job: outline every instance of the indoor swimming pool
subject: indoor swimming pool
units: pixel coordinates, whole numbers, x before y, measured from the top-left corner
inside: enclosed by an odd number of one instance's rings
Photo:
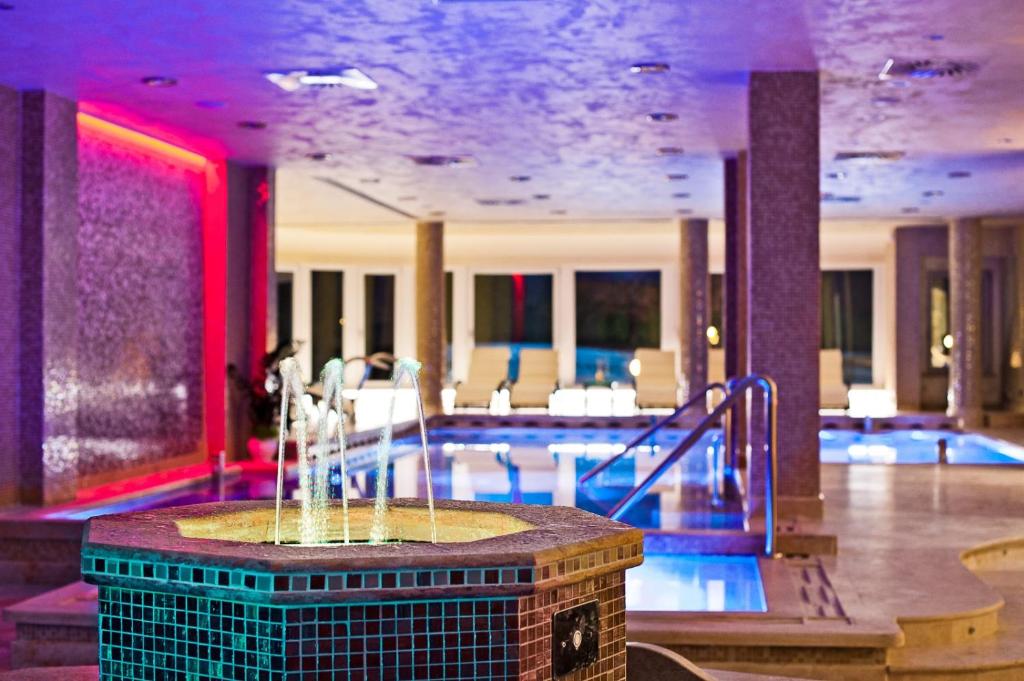
[[[999,439],[973,433],[957,433],[939,430],[900,430],[866,433],[857,431],[825,430],[820,433],[821,462],[826,463],[855,464],[936,464],[939,459],[939,441],[945,439],[947,460],[950,464],[973,465],[1024,465],[1024,448]]]

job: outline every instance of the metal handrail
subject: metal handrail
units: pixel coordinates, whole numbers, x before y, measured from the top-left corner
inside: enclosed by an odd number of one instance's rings
[[[702,401],[706,401],[708,394],[714,390],[719,389],[727,399],[730,391],[724,384],[717,382],[709,384],[698,394],[673,411],[672,413],[657,421],[628,443],[623,451],[603,461],[578,479],[578,484],[582,485],[608,468],[630,451],[638,446],[656,432],[666,426],[680,416],[686,411]]]
[[[696,444],[712,426],[715,420],[729,409],[738,400],[746,397],[747,390],[757,387],[765,393],[764,415],[766,428],[765,437],[765,555],[775,556],[777,516],[777,407],[778,391],[775,383],[770,377],[753,374],[737,381],[731,382],[728,396],[711,411],[664,460],[638,485],[631,490],[606,514],[608,518],[620,520],[636,502],[640,500],[661,476]]]

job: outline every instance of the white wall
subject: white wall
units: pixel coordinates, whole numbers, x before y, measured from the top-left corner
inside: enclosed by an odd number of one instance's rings
[[[531,223],[447,224],[445,232],[445,267],[454,274],[453,377],[464,379],[473,337],[472,275],[480,273],[551,273],[554,278],[554,345],[559,351],[563,385],[575,382],[575,314],[574,273],[578,270],[619,270],[658,269],[662,271],[662,346],[678,351],[679,300],[678,295],[678,227],[674,221],[589,223]],[[364,347],[363,275],[374,273],[396,274],[396,353],[415,353],[414,264],[415,237],[413,224],[377,224],[358,227],[343,225],[293,225],[278,223],[276,243],[277,270],[294,272],[294,337],[308,339],[311,326],[309,272],[316,269],[340,269],[345,271],[345,355],[360,354]],[[874,383],[891,389],[894,334],[891,244],[894,222],[837,221],[823,224],[821,235],[821,263],[823,269],[874,269]],[[712,273],[724,270],[724,241],[721,221],[710,222],[709,260]],[[300,358],[304,367],[310,367],[311,351],[307,343]]]

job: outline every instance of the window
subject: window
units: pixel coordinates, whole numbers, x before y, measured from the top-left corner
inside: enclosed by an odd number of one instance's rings
[[[575,279],[576,318],[576,381],[585,384],[606,384],[613,381],[626,382],[631,380],[628,365],[636,348],[645,347],[660,348],[660,290],[661,276],[659,271],[628,271],[624,272],[576,272]]]
[[[847,271],[823,271],[821,281],[821,349],[842,349],[843,361],[843,381],[848,384],[871,384],[873,380],[872,371],[873,319],[873,272],[869,270],[851,270]]]
[[[364,281],[364,308],[365,352],[367,356],[380,352],[394,355],[395,307],[395,275],[366,275]],[[376,367],[371,370],[370,379],[386,379],[390,377],[390,371]]]
[[[474,279],[474,340],[477,345],[509,345],[512,353],[509,369],[509,378],[514,381],[518,375],[518,353],[521,348],[552,348],[553,275],[547,274],[530,275],[512,274],[508,275],[476,275]]]
[[[290,343],[293,339],[293,275],[288,272],[277,272],[276,276],[277,286],[277,337],[279,345]]]
[[[445,272],[444,286],[445,304],[444,315],[445,313],[445,356],[446,358],[445,373],[447,380],[451,380],[452,363],[453,331],[453,272]]]
[[[711,274],[709,295],[710,307],[710,319],[707,334],[709,346],[715,348],[724,348],[724,274]]]
[[[313,359],[312,376],[318,376],[322,368],[330,359],[342,356],[343,347],[342,343],[343,311],[343,273],[332,271],[312,271],[312,355]]]
[[[928,333],[928,361],[927,366],[932,369],[944,369],[948,367],[950,360],[950,353],[953,343],[953,337],[950,331],[949,286],[948,272],[943,271],[928,271],[927,276]]]

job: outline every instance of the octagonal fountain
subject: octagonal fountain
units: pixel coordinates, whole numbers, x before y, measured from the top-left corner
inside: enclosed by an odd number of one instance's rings
[[[327,446],[327,418],[321,418],[318,448],[307,448],[305,416],[296,417],[301,499],[216,503],[96,517],[88,523],[82,553],[83,578],[99,587],[100,679],[550,679],[625,679],[625,570],[642,562],[642,531],[574,508],[450,501],[386,498],[386,483],[378,484],[376,500],[325,498],[331,456],[344,469],[344,418],[336,418],[338,448]],[[340,405],[340,373],[325,380],[324,403]],[[386,476],[391,427],[381,436],[380,468]],[[292,366],[284,374],[293,398],[301,394]],[[415,364],[399,362],[395,385],[405,373],[415,379]],[[288,394],[285,390],[282,424],[286,424]]]

